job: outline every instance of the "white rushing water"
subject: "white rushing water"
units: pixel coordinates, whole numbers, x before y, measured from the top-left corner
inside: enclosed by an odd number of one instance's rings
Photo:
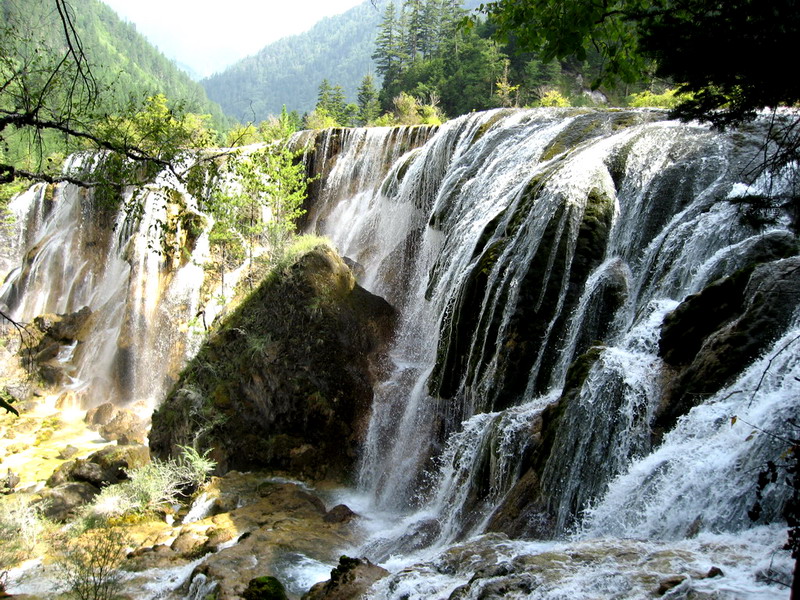
[[[370,540],[358,551],[400,569],[421,560],[432,560],[378,585],[376,597],[445,598],[468,571],[454,578],[437,572],[437,552],[481,532],[522,473],[530,436],[546,407],[559,398],[571,362],[594,344],[602,344],[564,419],[575,419],[567,434],[558,431],[556,457],[548,460],[542,475],[554,531],[564,534],[580,524],[578,546],[603,537],[675,540],[706,561],[708,542],[679,540],[699,530],[746,556],[733,589],[711,582],[692,589],[722,590],[723,597],[767,597],[776,591],[753,575],[769,554],[787,570],[787,554],[779,552],[781,527],[753,535],[746,511],[753,500],[757,470],[782,451],[773,435],[787,435],[786,419],[797,415],[797,332],[790,331],[771,348],[781,359],[756,361],[730,385],[687,413],[655,448],[651,428],[660,404],[667,371],[657,348],[663,319],[687,296],[744,266],[749,253],[771,235],[784,235],[785,221],[761,232],[742,225],[736,205],[725,201],[753,191],[738,180],[741,158],[731,138],[700,127],[643,119],[629,128],[595,124],[604,133],[558,153],[558,139],[586,122],[578,112],[540,111],[485,112],[447,122],[423,146],[398,157],[393,167],[369,167],[371,159],[389,154],[387,132],[375,131],[351,147],[342,139],[339,153],[325,160],[334,177],[324,183],[325,217],[311,223],[364,268],[362,283],[403,310],[392,354],[394,373],[378,388],[361,464],[358,494],[350,499],[370,517]],[[583,221],[610,202],[607,239],[582,279],[574,274],[586,264]],[[519,334],[540,313],[539,346],[525,362],[507,365]],[[555,598],[579,588],[579,572],[546,593],[518,596]],[[785,500],[787,492],[770,488],[766,493],[774,512]],[[444,374],[437,362],[455,344],[458,354]],[[357,182],[346,186],[341,179],[358,163]],[[755,394],[748,393],[769,365],[769,375]],[[541,265],[538,283],[531,286],[531,265]],[[608,309],[608,290],[616,290],[621,300]],[[459,329],[469,307],[470,326]],[[523,544],[515,552],[541,552]]]

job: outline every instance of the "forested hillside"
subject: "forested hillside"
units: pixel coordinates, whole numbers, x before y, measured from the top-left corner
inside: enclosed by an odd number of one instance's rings
[[[0,160],[4,166],[3,183],[12,182],[17,172],[49,173],[49,177],[59,172],[64,155],[93,145],[91,140],[131,145],[133,130],[122,126],[143,111],[161,111],[162,116],[174,115],[178,120],[191,113],[191,127],[196,138],[200,131],[207,138],[226,128],[228,120],[218,105],[208,100],[202,87],[194,82],[138,33],[133,25],[122,21],[113,10],[99,0],[83,0],[79,3],[58,3],[47,0],[0,0],[0,77],[2,81],[2,109],[6,115],[1,139]],[[0,198],[5,199],[26,185],[24,177],[10,188],[0,190]],[[138,142],[152,145],[155,133],[149,132]],[[189,128],[189,120],[181,123]]]
[[[99,0],[82,0],[75,5],[75,25],[90,61],[95,67],[95,74],[113,80],[113,88],[121,102],[132,96],[139,98],[157,93],[163,93],[172,101],[184,101],[186,110],[203,114],[210,114],[219,127],[227,120],[219,105],[209,100],[203,88],[167,58],[142,35],[138,33],[134,25],[120,19],[114,11]],[[44,18],[52,19],[52,3],[41,0],[25,1],[25,9],[30,10],[29,4],[47,7],[43,11]]]
[[[201,81],[209,97],[220,104],[226,113],[243,121],[261,121],[272,115],[279,114],[284,103],[290,110],[309,111],[315,106],[320,81],[326,78],[342,85],[349,97],[354,97],[357,86],[363,76],[374,69],[371,56],[374,49],[375,31],[381,17],[380,11],[368,1],[340,15],[323,19],[307,32],[282,39],[267,46],[257,53],[236,63],[224,71]],[[380,8],[385,0],[377,0],[376,5]]]

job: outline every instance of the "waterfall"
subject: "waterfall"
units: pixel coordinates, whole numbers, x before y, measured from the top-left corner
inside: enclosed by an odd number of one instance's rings
[[[193,198],[168,173],[162,173],[152,185],[137,192],[130,188],[123,190],[118,210],[104,208],[95,203],[93,191],[70,184],[37,185],[13,201],[10,208],[16,213],[18,231],[11,258],[20,258],[23,265],[10,272],[0,292],[0,299],[13,319],[26,323],[45,313],[70,314],[87,307],[90,312],[85,339],[77,340],[64,355],[67,375],[65,400],[86,408],[110,401],[119,404],[142,402],[147,409],[159,401],[187,357],[187,325],[198,310],[199,293],[204,277],[202,265],[209,246],[206,235],[189,233],[188,218],[197,213]],[[124,209],[136,192],[142,210],[134,213]],[[85,156],[74,155],[64,169],[74,168]],[[163,224],[172,228],[171,234],[162,237]]]
[[[567,552],[566,543],[596,553],[613,546],[616,558],[680,547],[697,571],[708,546],[740,540],[749,576],[774,549],[790,489],[774,481],[760,490],[760,513],[753,518],[758,472],[781,457],[793,436],[800,389],[800,262],[792,215],[778,209],[770,222],[758,224],[742,220],[741,202],[780,186],[795,194],[797,164],[778,175],[743,176],[759,148],[761,125],[723,133],[667,120],[660,112],[569,109],[497,110],[462,116],[439,127],[344,129],[299,133],[291,140],[314,177],[304,223],[307,230],[328,236],[353,267],[360,284],[392,303],[400,313],[384,376],[376,389],[358,466],[356,511],[372,517],[369,539],[357,551],[373,560],[398,565],[429,552],[441,570],[427,578],[406,572],[384,584],[390,596],[427,597],[448,597],[458,583],[477,575],[448,563],[447,548],[471,555],[472,542],[511,565],[525,553]],[[86,408],[107,401],[156,403],[190,351],[189,323],[196,314],[209,240],[189,224],[203,217],[182,185],[165,175],[141,192],[141,214],[101,211],[90,192],[70,185],[36,186],[11,203],[19,228],[2,247],[13,269],[0,292],[0,300],[16,320],[30,321],[42,313],[75,313],[88,306],[90,334],[60,349],[72,396]],[[597,586],[599,598],[627,585],[610,566]],[[197,577],[192,593],[200,597],[215,584]],[[578,591],[587,573],[564,575]],[[157,232],[165,221],[177,232],[163,239]],[[539,542],[511,541],[496,534]]]
[[[753,499],[754,469],[781,452],[768,433],[748,442],[744,422],[777,435],[797,408],[794,376],[800,344],[790,345],[769,370],[779,380],[746,397],[766,363],[756,361],[723,388],[668,418],[663,404],[682,372],[664,361],[659,345],[664,320],[690,296],[752,264],[797,254],[796,238],[784,218],[761,230],[742,222],[736,200],[760,185],[741,176],[760,133],[721,134],[697,125],[683,125],[649,112],[605,112],[537,109],[488,111],[451,120],[410,148],[377,131],[353,131],[324,146],[325,166],[310,227],[330,237],[342,252],[363,266],[362,283],[401,309],[401,320],[391,353],[393,373],[378,387],[360,465],[359,485],[376,510],[398,515],[397,527],[374,538],[365,548],[379,559],[428,546],[441,546],[489,529],[522,530],[524,535],[560,536],[582,524],[593,535],[680,537],[698,524],[713,531],[747,528],[746,509]],[[523,524],[510,525],[503,508],[527,495],[533,508]],[[769,489],[765,521],[777,521],[788,492]],[[761,352],[773,351],[793,338],[787,329],[784,337]],[[714,446],[710,457],[700,456],[706,443]],[[730,429],[730,419],[738,413],[743,421]]]

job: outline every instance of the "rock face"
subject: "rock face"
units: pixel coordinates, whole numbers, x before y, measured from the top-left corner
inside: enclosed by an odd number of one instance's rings
[[[68,314],[47,314],[36,317],[33,322],[36,329],[34,333],[35,343],[24,351],[26,362],[30,361],[30,366],[34,367],[45,384],[52,385],[60,385],[68,381],[69,371],[69,365],[59,361],[59,354],[67,347],[84,342],[91,325],[91,310],[87,307],[83,307],[80,311]]]
[[[660,353],[665,362],[676,368],[676,374],[667,390],[661,411],[656,418],[656,429],[667,429],[679,417],[708,395],[717,392],[748,364],[758,357],[789,326],[800,297],[800,256],[747,267],[729,277],[712,283],[699,293],[689,297],[665,319],[660,340]]]
[[[389,304],[358,286],[348,266],[328,247],[320,246],[301,256],[281,273],[269,275],[206,342],[159,409],[153,414],[150,436],[151,453],[160,458],[177,455],[179,445],[193,444],[202,451],[210,448],[220,471],[266,468],[282,470],[313,479],[347,477],[367,425],[374,384],[381,368],[381,355],[392,334],[395,312]]]

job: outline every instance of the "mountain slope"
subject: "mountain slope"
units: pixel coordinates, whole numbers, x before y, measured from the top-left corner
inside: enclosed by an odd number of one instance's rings
[[[104,78],[112,77],[114,89],[121,101],[131,95],[139,98],[156,93],[162,93],[172,100],[184,102],[186,110],[211,115],[219,127],[227,121],[220,106],[209,100],[203,88],[165,56],[142,35],[138,33],[134,25],[121,19],[111,8],[98,0],[82,0],[75,4],[75,23],[90,60],[102,73]]]
[[[162,93],[173,101],[183,101],[187,111],[211,115],[219,127],[227,121],[221,108],[209,100],[203,88],[167,58],[142,35],[138,33],[134,25],[121,19],[114,10],[99,0],[82,0],[70,3],[71,19],[90,65],[93,76],[108,87],[104,99],[110,107],[125,105],[129,99],[141,100],[147,96]],[[5,23],[19,24],[20,32],[17,42],[20,51],[26,54],[34,52],[42,43],[59,44],[62,25],[55,3],[51,0],[0,0],[0,18]]]
[[[351,100],[363,76],[375,70],[371,56],[374,51],[374,40],[385,0],[377,0],[374,5],[369,0],[340,15],[324,18],[306,33],[284,38],[265,47],[255,55],[241,60],[224,71],[201,81],[209,97],[220,104],[226,113],[243,121],[260,121],[272,114],[279,114],[284,103],[289,110],[310,111],[315,107],[319,83],[326,77],[331,83],[342,85]]]

